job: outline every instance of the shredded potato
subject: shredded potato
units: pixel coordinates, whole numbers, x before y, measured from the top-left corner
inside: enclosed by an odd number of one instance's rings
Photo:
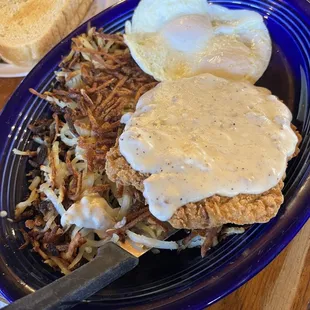
[[[15,213],[15,217],[19,217],[25,210],[27,207],[31,206],[33,201],[35,201],[38,197],[38,193],[36,189],[33,189],[28,199],[24,201],[17,204],[16,206]]]
[[[13,148],[13,152],[15,155],[24,156],[34,156],[38,153],[35,151],[21,151],[15,148],[14,150]]]
[[[74,136],[70,130],[68,125],[66,123],[62,128],[60,132],[60,136],[62,141],[67,145],[73,147],[71,146],[75,146],[77,143],[77,138],[75,137]]]
[[[36,176],[32,181],[29,187],[29,191],[30,190],[32,191],[38,187],[41,181],[41,178],[38,176]]]
[[[154,247],[160,249],[166,249],[175,250],[179,248],[177,242],[171,241],[163,241],[153,238],[145,237],[147,236],[137,234],[129,230],[127,230],[126,233],[129,238],[134,242],[139,243],[150,248]]]
[[[78,264],[82,258],[86,247],[86,244],[82,245],[79,249],[79,253],[78,254],[72,262],[68,267],[69,271],[70,270]]]
[[[40,187],[40,191],[44,193],[46,196],[53,204],[58,213],[58,214],[63,215],[65,211],[65,209],[61,202],[59,202],[58,198],[52,189],[50,189],[48,185],[45,183],[43,183]]]
[[[50,259],[58,266],[61,272],[65,275],[69,274],[70,272],[70,271],[64,264],[62,260],[57,257],[52,256]]]
[[[206,236],[198,236],[185,245],[172,241],[161,241],[167,231],[165,225],[154,219],[145,205],[145,201],[131,188],[110,182],[105,172],[106,153],[114,146],[123,129],[121,122],[122,116],[129,111],[134,111],[136,103],[143,94],[157,85],[156,81],[140,69],[132,58],[121,34],[106,34],[100,29],[90,28],[88,32],[73,39],[70,53],[63,58],[55,75],[57,83],[53,89],[42,94],[33,89],[29,92],[50,103],[53,117],[33,122],[29,127],[32,132],[33,141],[40,146],[35,150],[13,150],[15,155],[29,156],[29,163],[34,169],[28,173],[30,195],[26,200],[17,204],[15,214],[17,219],[27,219],[26,230],[23,234],[25,242],[21,249],[30,245],[41,256],[46,264],[67,274],[85,262],[95,258],[98,248],[109,242],[119,243],[128,237],[135,247],[153,247],[173,250],[196,246],[206,247]],[[112,218],[114,227],[96,230],[88,227],[80,227],[73,225],[61,226],[61,218],[71,206],[80,202],[85,196],[95,195],[106,200],[109,206],[106,210],[108,216]],[[227,235],[241,231],[226,230]]]

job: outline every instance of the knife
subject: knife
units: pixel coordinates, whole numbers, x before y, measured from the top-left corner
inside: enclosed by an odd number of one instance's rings
[[[151,248],[142,248],[137,244],[127,238],[124,242],[118,242],[117,244],[110,242],[99,248],[96,257],[92,260],[69,274],[62,277],[35,292],[20,299],[5,307],[6,310],[41,310],[68,309],[97,292],[136,267],[139,261],[139,257],[149,251]],[[165,240],[178,231],[170,227],[166,235]]]

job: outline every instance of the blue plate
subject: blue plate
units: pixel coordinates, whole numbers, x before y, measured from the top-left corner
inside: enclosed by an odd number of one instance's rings
[[[82,304],[77,308],[99,308],[106,309],[147,305],[147,308],[175,309],[202,308],[222,298],[250,279],[272,261],[292,239],[310,217],[310,104],[309,96],[310,86],[310,31],[310,5],[305,1],[280,0],[276,1],[267,0],[261,1],[256,0],[234,1],[223,0],[212,2],[235,9],[249,9],[257,11],[264,17],[273,41],[273,53],[270,65],[258,84],[267,87],[287,104],[293,113],[294,121],[303,137],[300,155],[289,163],[284,191],[285,195],[285,202],[277,217],[263,225],[254,225],[243,234],[230,237],[209,252],[205,258],[201,259],[197,248],[178,253],[163,250],[160,255],[149,253],[141,259],[138,268],[92,297],[87,304]],[[30,94],[27,89],[31,87],[43,91],[50,88],[54,80],[53,73],[61,59],[70,49],[70,38],[86,31],[85,23],[55,47],[31,72],[23,81],[10,99],[0,116],[0,208],[7,211],[12,218],[15,204],[22,200],[26,193],[25,172],[27,168],[26,159],[12,155],[12,148],[24,149],[32,147],[26,125],[49,112],[46,103]],[[59,276],[43,263],[34,252],[17,250],[23,241],[17,225],[1,219],[0,228],[0,286],[3,294],[10,300],[14,300],[51,282]],[[124,1],[101,13],[92,19],[92,26],[104,27],[107,32],[122,31],[125,21],[131,17],[138,0]]]

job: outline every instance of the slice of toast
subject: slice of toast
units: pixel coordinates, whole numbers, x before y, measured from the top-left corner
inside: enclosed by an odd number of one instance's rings
[[[0,0],[0,54],[2,59],[6,62],[21,66],[29,66],[36,63],[54,46],[80,24],[88,10],[93,0]]]

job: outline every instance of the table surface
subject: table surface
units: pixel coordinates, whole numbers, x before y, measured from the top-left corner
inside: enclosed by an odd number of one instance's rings
[[[281,310],[310,310],[310,220],[294,239],[278,257],[261,272],[251,280],[240,288],[225,298],[208,308],[211,310]],[[8,99],[20,82],[21,78],[4,79],[0,78],[0,109],[2,109]]]

